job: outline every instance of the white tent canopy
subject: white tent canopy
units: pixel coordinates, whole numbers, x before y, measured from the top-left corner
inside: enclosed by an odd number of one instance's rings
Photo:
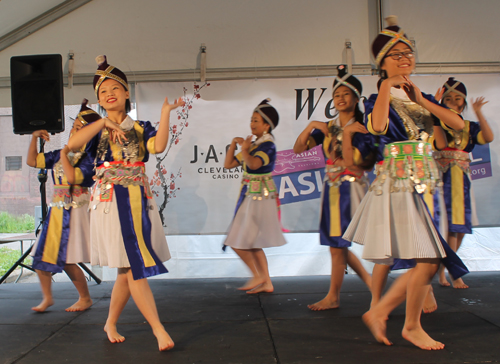
[[[497,19],[500,3],[496,0],[471,1],[467,0],[351,0],[347,3],[339,0],[209,0],[161,0],[65,0],[1,0],[0,5],[0,107],[10,107],[9,57],[21,55],[57,53],[63,56],[66,75],[68,54],[74,52],[74,87],[65,91],[66,104],[77,104],[88,92],[95,66],[94,57],[100,54],[106,54],[111,63],[119,62],[122,69],[130,74],[131,81],[187,81],[199,78],[201,43],[207,46],[207,80],[225,79],[329,76],[335,71],[333,65],[347,62],[346,42],[350,42],[354,74],[371,74],[369,45],[378,29],[380,19],[390,14],[398,15],[400,24],[416,42],[419,63],[417,73],[469,73],[500,72],[500,24]],[[11,45],[13,39],[21,39]]]

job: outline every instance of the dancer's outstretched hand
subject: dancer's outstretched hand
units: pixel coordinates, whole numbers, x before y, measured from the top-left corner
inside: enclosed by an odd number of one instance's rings
[[[174,103],[170,104],[168,100],[168,97],[166,97],[162,106],[161,112],[163,113],[164,112],[171,113],[169,112],[179,107],[183,107],[185,104],[185,102],[182,97],[178,98],[179,99],[174,100]]]
[[[489,101],[485,101],[484,96],[483,98],[482,96],[475,99],[471,99],[472,106],[474,111],[476,114],[481,111],[482,107]]]
[[[438,89],[434,97],[435,97],[435,100],[439,102],[442,98],[445,91],[445,89],[446,88],[442,87]]]

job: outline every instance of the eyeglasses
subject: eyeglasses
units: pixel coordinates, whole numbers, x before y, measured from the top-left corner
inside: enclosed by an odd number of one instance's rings
[[[402,58],[403,56],[410,60],[411,59],[414,57],[414,52],[412,51],[408,51],[406,52],[398,52],[389,54],[384,57],[385,58],[390,57],[394,60],[398,60]]]

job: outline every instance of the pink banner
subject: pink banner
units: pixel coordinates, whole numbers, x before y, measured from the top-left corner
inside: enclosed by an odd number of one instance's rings
[[[273,176],[287,174],[304,171],[325,168],[325,160],[321,145],[317,146],[300,154],[295,154],[293,149],[278,151],[277,154]]]

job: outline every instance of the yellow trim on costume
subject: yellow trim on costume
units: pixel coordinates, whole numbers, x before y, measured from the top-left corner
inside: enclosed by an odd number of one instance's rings
[[[480,131],[477,136],[477,140],[478,144],[485,145],[483,144],[487,144],[487,143],[484,138],[483,132],[481,131]]]
[[[461,132],[461,138],[462,136],[461,143],[459,149],[464,150],[469,142],[470,132],[470,121],[464,120],[464,124],[465,124],[464,128]]]
[[[144,141],[144,129],[136,120],[134,124],[134,129],[138,138],[139,149],[138,154],[138,161],[142,161],[143,160],[145,156],[146,148],[143,141]]]
[[[451,179],[451,204],[452,224],[461,225],[465,225],[465,216],[464,195],[463,172],[458,165],[452,165],[450,169]]]
[[[42,261],[51,264],[57,264],[57,262],[60,246],[61,238],[63,227],[63,216],[65,209],[60,207],[51,207],[50,218],[47,231],[45,243],[44,250],[42,257]]]
[[[434,217],[434,200],[433,196],[430,192],[430,189],[427,189],[423,196],[424,201],[426,204],[430,213],[431,217]]]
[[[254,154],[254,157],[261,157],[263,160],[263,165],[261,166],[265,166],[269,164],[269,157],[265,152],[259,151]]]
[[[324,136],[324,139],[322,144],[323,148],[324,155],[328,157],[330,156],[330,152],[329,151],[333,138],[330,132],[330,127],[333,125],[335,125],[335,120],[330,120],[327,125],[329,131],[327,135]]]
[[[45,168],[45,166],[46,166],[44,153],[38,153],[36,159],[35,164],[35,168]]]
[[[78,167],[74,169],[74,177],[75,179],[73,184],[78,185],[82,184],[84,180],[84,176],[83,173],[80,168],[79,169]]]
[[[340,195],[339,188],[332,186],[329,190],[329,195],[330,217],[330,229],[329,236],[342,236],[341,228],[341,224],[340,199]]]
[[[370,133],[374,135],[385,135],[387,132],[389,125],[389,121],[390,123],[389,117],[387,120],[386,125],[383,131],[381,132],[376,132],[373,128],[371,114],[372,116],[371,112],[368,116],[368,119],[367,128]]]
[[[157,152],[155,148],[155,142],[156,136],[154,136],[150,138],[147,143],[147,149],[150,154],[157,154]]]
[[[130,200],[131,215],[133,220],[134,230],[136,234],[139,249],[144,262],[145,267],[155,266],[156,264],[147,247],[143,237],[142,224],[142,195],[141,191],[140,186],[129,185],[128,188]]]
[[[316,142],[312,136],[309,136],[307,142],[306,141],[307,150],[308,150],[315,147],[316,146],[317,146]]]
[[[360,151],[357,149],[358,148],[352,147],[353,151],[353,159],[354,165],[358,166],[362,164],[363,162],[363,158]]]
[[[235,157],[236,160],[241,164],[243,163],[243,159],[242,152],[239,152]]]

